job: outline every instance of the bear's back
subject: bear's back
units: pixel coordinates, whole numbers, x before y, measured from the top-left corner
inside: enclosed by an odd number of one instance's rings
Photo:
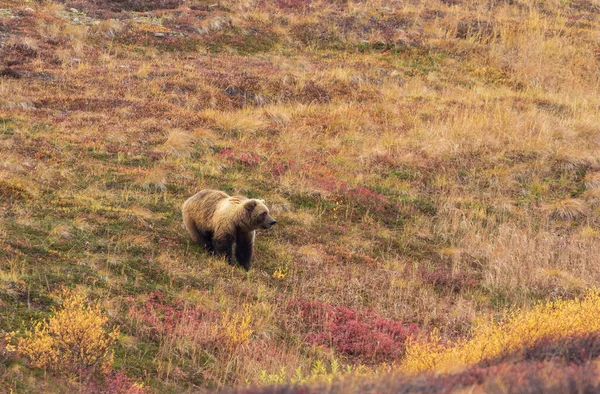
[[[183,205],[184,216],[189,215],[193,217],[196,221],[209,222],[213,215],[222,201],[226,201],[229,197],[227,194],[221,191],[208,189],[204,189],[187,199]]]

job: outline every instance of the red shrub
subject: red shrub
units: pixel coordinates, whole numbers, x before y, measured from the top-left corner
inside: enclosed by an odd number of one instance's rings
[[[138,329],[142,335],[155,339],[171,334],[180,326],[184,324],[188,327],[192,326],[198,328],[207,324],[214,319],[213,313],[194,306],[185,305],[182,300],[176,300],[170,303],[167,302],[160,291],[154,291],[144,303],[140,305],[131,297],[129,301],[134,301],[129,310],[129,315],[136,324]]]
[[[236,157],[232,149],[226,148],[224,150],[223,148],[219,154],[219,156],[225,159],[234,161],[236,158]]]
[[[120,371],[116,371],[107,376],[102,383],[102,387],[97,393],[124,394],[143,394],[147,393],[147,390],[137,385],[135,380],[129,377]]]
[[[292,161],[278,160],[271,160],[266,163],[270,173],[274,176],[279,176],[285,174],[291,168],[295,166],[295,161],[291,160]]]
[[[406,326],[399,322],[383,318],[371,312],[359,312],[344,306],[334,306],[318,302],[294,302],[289,307],[298,314],[306,332],[304,340],[310,343],[331,346],[340,352],[363,363],[372,364],[397,360],[404,354],[406,340],[417,332],[417,326],[413,324]]]
[[[240,164],[247,167],[254,167],[260,163],[261,159],[259,155],[255,153],[245,152],[234,152],[231,148],[227,148],[222,150],[219,154],[219,156],[232,162]]]
[[[328,192],[337,194],[342,198],[377,212],[382,212],[391,207],[392,206],[387,197],[363,186],[358,186],[353,188],[341,180],[330,177],[321,177],[313,180],[314,185]]]
[[[367,188],[360,186],[351,189],[348,194],[352,199],[373,208],[377,211],[382,211],[385,205],[388,201],[386,196],[377,193]]]
[[[253,167],[260,163],[260,159],[261,160],[259,155],[254,153],[253,153],[244,152],[240,153],[238,157],[238,161],[242,164],[249,167]]]
[[[348,190],[348,185],[344,181],[330,177],[321,177],[313,179],[312,183],[316,186],[328,192],[335,193],[343,193]]]
[[[310,103],[316,102],[319,103],[328,103],[331,99],[331,93],[326,89],[316,83],[312,81],[308,81],[302,89],[300,93],[300,97],[303,102]]]

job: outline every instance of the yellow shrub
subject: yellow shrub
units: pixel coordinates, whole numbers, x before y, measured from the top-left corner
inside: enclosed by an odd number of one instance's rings
[[[274,278],[279,279],[284,279],[287,275],[289,271],[289,267],[286,265],[281,265],[283,266],[278,266],[276,270],[274,271],[273,276]]]
[[[557,339],[569,336],[600,332],[600,291],[589,291],[583,299],[563,300],[541,304],[526,312],[516,311],[508,313],[502,321],[496,322],[490,319],[479,320],[474,329],[472,337],[467,340],[462,340],[451,346],[443,346],[438,335],[434,334],[428,342],[413,342],[407,347],[406,356],[401,368],[404,372],[413,373],[425,371],[451,372],[479,362],[515,352],[532,345],[541,338]]]
[[[245,304],[243,313],[236,313],[232,314],[229,310],[222,316],[221,326],[224,335],[226,339],[231,345],[235,346],[248,343],[251,335],[253,332],[250,327],[252,318],[252,312],[249,305]]]
[[[53,309],[53,316],[46,320],[38,323],[31,329],[26,329],[24,338],[19,339],[17,347],[18,353],[28,358],[32,366],[64,374],[72,378],[87,376],[95,372],[107,372],[111,367],[113,360],[113,354],[112,347],[118,335],[118,327],[109,332],[104,329],[108,319],[102,314],[99,305],[85,302],[84,295],[79,292],[64,291],[62,295],[63,300],[61,308]]]

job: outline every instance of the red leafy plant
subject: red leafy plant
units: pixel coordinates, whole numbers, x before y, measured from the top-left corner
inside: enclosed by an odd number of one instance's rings
[[[292,168],[296,166],[296,162],[293,160],[290,161],[282,160],[269,159],[266,164],[269,171],[273,176],[279,176],[284,174]]]
[[[90,394],[145,394],[149,392],[143,383],[135,380],[120,371],[113,371],[101,380],[92,382],[84,387],[83,386],[83,391]]]
[[[231,148],[227,148],[222,150],[219,154],[220,157],[234,163],[240,164],[246,167],[255,167],[261,162],[261,158],[258,154],[249,152],[234,152]]]
[[[418,329],[416,324],[405,325],[400,322],[384,318],[371,311],[357,311],[344,306],[336,306],[318,302],[298,301],[290,304],[290,309],[292,313],[301,323],[305,341],[309,343],[330,346],[354,361],[366,364],[376,364],[384,362],[393,362],[403,356],[407,339],[417,334]]]
[[[362,186],[351,187],[348,184],[341,180],[330,177],[321,177],[313,180],[313,184],[327,192],[332,193],[336,199],[342,199],[349,202],[350,201],[356,204],[380,213],[393,207],[387,196],[378,193],[366,187]]]
[[[129,310],[128,315],[134,324],[138,334],[144,337],[156,340],[164,339],[164,337],[175,336],[197,337],[199,332],[208,334],[213,331],[214,324],[219,318],[218,314],[196,306],[188,305],[183,300],[174,300],[169,302],[160,291],[155,291],[149,295],[145,301],[140,304],[139,299],[128,298],[132,304]],[[214,335],[207,335],[203,338],[207,340],[211,339]]]

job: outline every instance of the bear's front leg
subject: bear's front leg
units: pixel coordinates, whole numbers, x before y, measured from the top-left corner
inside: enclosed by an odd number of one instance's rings
[[[235,256],[239,264],[247,271],[248,271],[250,267],[253,250],[254,232],[249,233],[241,231],[238,231],[235,244]]]
[[[233,245],[234,239],[230,236],[226,236],[221,238],[213,238],[213,243],[214,252],[219,255],[225,255],[227,259],[228,264],[232,265],[234,264],[233,257]]]

